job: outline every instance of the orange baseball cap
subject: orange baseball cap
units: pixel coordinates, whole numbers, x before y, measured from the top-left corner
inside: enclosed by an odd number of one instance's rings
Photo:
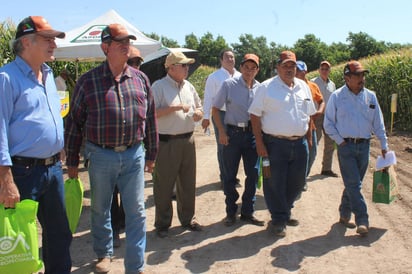
[[[296,55],[291,51],[282,51],[278,60],[279,65],[280,64],[283,64],[287,62],[292,62],[296,64]]]
[[[356,61],[351,61],[347,63],[344,68],[344,75],[353,74],[357,74],[365,72],[369,72],[369,70],[363,68],[362,64],[360,62]]]
[[[136,36],[129,34],[127,30],[123,25],[119,24],[110,24],[103,29],[101,36],[101,41],[103,42],[107,42],[111,40],[117,41],[121,41],[128,38],[129,39],[136,40]]]
[[[258,56],[254,54],[248,53],[249,54],[245,54],[241,62],[241,64],[243,64],[248,61],[252,61],[253,62],[259,67],[259,58]]]
[[[29,16],[24,19],[19,23],[17,27],[15,39],[17,39],[25,35],[35,33],[47,37],[52,37],[63,38],[65,37],[65,33],[60,31],[54,30],[43,16]]]

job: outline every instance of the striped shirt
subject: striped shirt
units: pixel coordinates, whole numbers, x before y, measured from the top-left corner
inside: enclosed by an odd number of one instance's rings
[[[157,123],[155,117],[155,109],[152,91],[147,76],[143,73],[129,66],[125,68],[119,82],[114,79],[107,62],[104,63],[81,76],[78,81],[70,105],[70,112],[66,120],[65,135],[67,154],[67,166],[77,166],[79,162],[79,151],[84,137],[89,141],[98,145],[115,146],[131,146],[144,141],[147,160],[155,160],[158,146]]]

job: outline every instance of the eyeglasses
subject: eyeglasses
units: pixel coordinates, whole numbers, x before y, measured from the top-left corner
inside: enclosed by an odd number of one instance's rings
[[[189,67],[189,64],[172,64],[175,66],[181,66],[183,68]]]
[[[139,60],[130,60],[126,62],[128,63],[127,64],[131,66],[140,66],[142,62]]]

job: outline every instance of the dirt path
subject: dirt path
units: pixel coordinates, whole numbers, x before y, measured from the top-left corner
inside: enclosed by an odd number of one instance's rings
[[[309,189],[295,205],[292,215],[300,221],[300,226],[287,228],[287,237],[279,239],[270,234],[267,229],[238,222],[234,227],[226,227],[221,222],[225,215],[224,196],[218,182],[218,171],[214,136],[206,136],[199,130],[196,135],[198,165],[197,184],[196,217],[204,226],[203,232],[189,232],[181,228],[175,215],[169,237],[161,239],[156,236],[154,230],[154,206],[151,181],[148,175],[146,186],[147,228],[146,273],[319,273],[411,273],[412,263],[412,238],[410,234],[412,227],[412,184],[409,180],[412,176],[411,157],[406,150],[411,138],[390,137],[391,149],[402,150],[405,154],[399,155],[397,168],[402,198],[389,205],[372,203],[371,195],[373,166],[379,149],[374,141],[372,147],[370,169],[364,182],[363,193],[367,201],[371,228],[368,237],[362,239],[352,230],[337,224],[339,199],[343,188],[341,178],[327,178],[319,175],[321,158],[317,157],[309,181]],[[73,273],[93,273],[95,258],[92,248],[90,233],[90,207],[89,192],[85,191],[84,212],[72,245]],[[256,215],[266,221],[270,220],[263,197],[263,192],[260,188],[257,192],[256,203]],[[122,234],[122,247],[116,250],[111,273],[123,273],[124,234]],[[89,189],[87,172],[83,171],[81,177],[87,190]],[[333,170],[339,172],[338,163],[335,157]],[[244,179],[243,170],[239,170],[239,178]]]

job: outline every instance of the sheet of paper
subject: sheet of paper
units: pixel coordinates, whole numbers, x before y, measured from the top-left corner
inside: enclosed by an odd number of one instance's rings
[[[388,151],[385,156],[385,158],[383,158],[380,154],[377,158],[376,163],[376,170],[380,170],[386,167],[388,167],[392,165],[395,165],[397,161],[396,160],[396,156],[394,151]]]

